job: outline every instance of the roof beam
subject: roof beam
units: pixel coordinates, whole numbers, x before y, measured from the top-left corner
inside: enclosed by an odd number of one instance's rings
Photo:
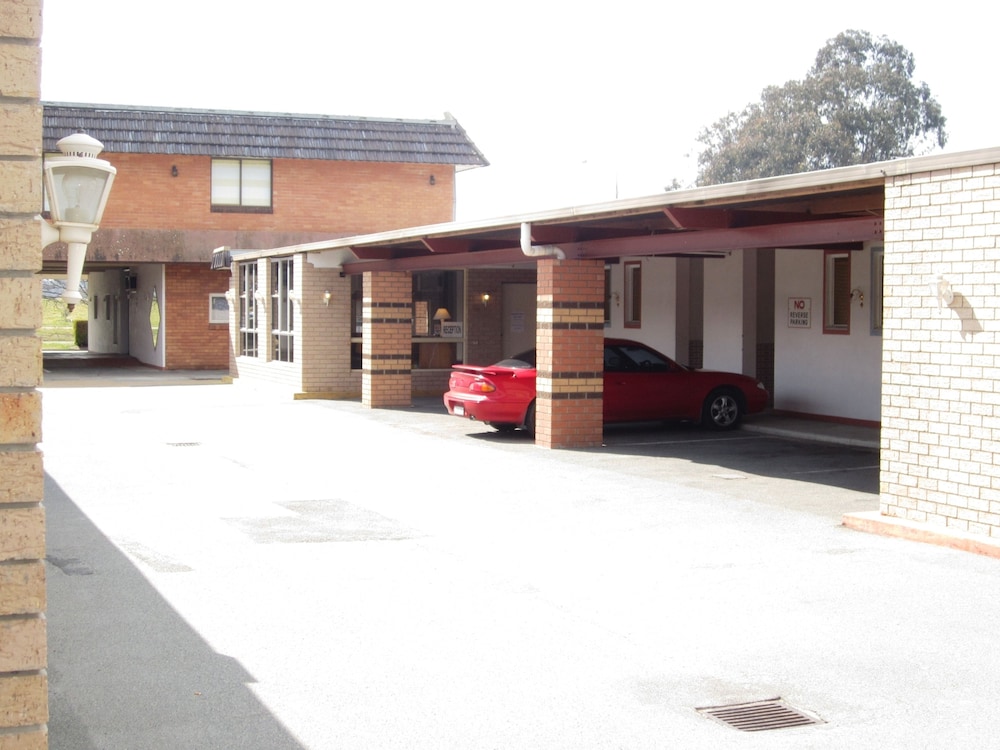
[[[793,248],[882,239],[883,233],[883,219],[874,217],[852,218],[726,229],[680,232],[568,244],[560,245],[567,257],[571,259],[706,253],[755,248]]]
[[[669,256],[714,254],[735,250],[757,248],[804,248],[820,246],[833,246],[881,239],[883,235],[883,220],[879,217],[858,217],[727,229],[711,229],[700,231],[685,231],[558,244],[568,259],[610,259],[628,256]],[[463,253],[434,254],[406,257],[380,257],[369,248],[353,248],[360,261],[344,263],[343,269],[348,275],[369,271],[424,270],[533,263],[534,259],[526,258],[519,246]]]
[[[732,223],[732,212],[724,209],[689,208],[677,206],[665,206],[663,212],[677,229],[719,229],[728,228]]]
[[[470,241],[465,239],[460,239],[448,237],[426,237],[421,240],[425,247],[433,253],[440,254],[462,253],[470,251]]]
[[[489,250],[457,255],[430,255],[386,260],[364,261],[344,264],[342,271],[348,275],[371,271],[433,270],[447,268],[464,268],[491,265],[500,265],[509,266],[517,264],[534,263],[533,259],[526,258],[518,247],[499,250]]]

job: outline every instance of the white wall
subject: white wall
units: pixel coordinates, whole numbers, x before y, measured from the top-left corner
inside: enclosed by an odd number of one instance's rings
[[[703,351],[703,369],[733,372],[743,372],[743,299],[744,281],[743,276],[744,262],[743,253],[738,251],[725,258],[710,258],[704,260],[705,287],[704,292]]]
[[[640,341],[672,357],[676,357],[677,338],[676,334],[675,313],[677,276],[676,263],[673,259],[653,258],[641,258],[642,266],[643,303],[641,328],[625,328],[624,323],[624,262],[631,259],[623,258],[621,263],[611,265],[611,290],[619,295],[617,304],[613,298],[611,308],[611,324],[605,328],[605,336],[611,338],[624,338]]]
[[[823,252],[816,250],[779,250],[776,255],[774,407],[779,410],[874,421],[880,420],[880,397],[882,336],[871,334],[871,252],[867,250],[851,254],[851,286],[862,290],[866,296],[864,306],[857,300],[852,301],[850,334],[823,334]],[[789,327],[789,298],[805,298],[811,301],[811,326],[807,328]]]
[[[106,354],[127,353],[129,349],[127,300],[123,286],[121,270],[88,272],[88,292],[90,300],[88,314],[88,350],[95,353]]]
[[[143,363],[158,367],[165,367],[165,348],[164,323],[166,312],[166,301],[164,297],[164,267],[160,264],[140,264],[132,267],[132,271],[137,277],[137,287],[135,292],[129,295],[129,324],[130,354]],[[150,326],[150,314],[154,289],[160,312],[160,328],[155,347]]]

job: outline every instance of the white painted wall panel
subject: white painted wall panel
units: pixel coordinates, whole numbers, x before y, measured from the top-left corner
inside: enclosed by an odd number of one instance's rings
[[[871,335],[870,314],[870,271],[871,255],[869,251],[852,253],[851,285],[866,293],[864,307],[858,299],[852,302],[850,334],[823,334],[823,252],[810,250],[779,250],[776,257],[775,340],[775,371],[774,404],[776,409],[813,414],[876,421],[880,420],[881,336]],[[811,326],[807,328],[790,327],[788,308],[790,298],[808,299],[811,304]]]

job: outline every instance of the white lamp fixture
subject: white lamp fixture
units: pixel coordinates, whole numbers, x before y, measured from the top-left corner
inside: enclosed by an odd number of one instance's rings
[[[79,133],[60,139],[57,145],[63,155],[44,161],[44,182],[49,202],[51,223],[41,221],[43,247],[58,241],[68,243],[66,288],[62,297],[71,309],[82,300],[79,289],[87,247],[94,231],[98,229],[117,170],[107,161],[96,158],[103,149],[103,144],[86,134]]]
[[[435,335],[440,335],[443,322],[451,318],[451,314],[447,309],[442,307],[437,309],[432,319],[436,322],[435,331]]]

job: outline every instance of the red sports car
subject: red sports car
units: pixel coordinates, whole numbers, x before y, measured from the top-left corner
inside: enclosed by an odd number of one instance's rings
[[[733,429],[744,415],[764,410],[769,394],[761,382],[741,374],[695,370],[684,366],[643,344],[624,339],[605,339],[604,346],[603,416],[605,423],[658,420],[683,420],[697,422],[715,429]],[[530,351],[489,366],[454,365],[444,403],[450,414],[480,421],[501,431],[513,430],[519,427],[534,432],[536,383],[535,352]]]

